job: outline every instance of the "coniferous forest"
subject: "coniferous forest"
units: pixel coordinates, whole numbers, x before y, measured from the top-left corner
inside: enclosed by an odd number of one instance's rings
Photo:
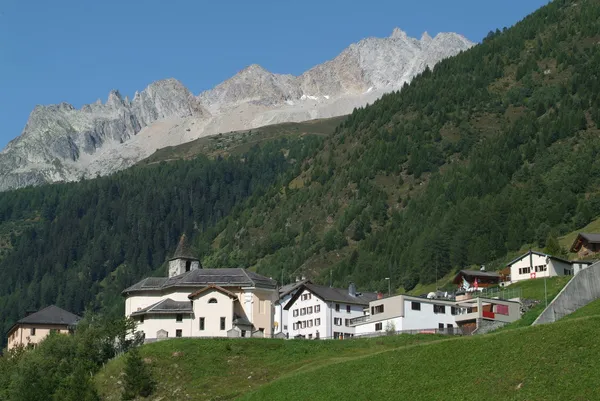
[[[400,91],[386,95],[372,105],[354,111],[325,141],[314,137],[268,142],[240,156],[211,160],[205,157],[135,168],[111,176],[77,183],[51,185],[0,194],[0,237],[2,241],[0,314],[5,332],[26,310],[53,303],[78,313],[87,308],[122,314],[120,291],[135,280],[153,273],[160,274],[181,233],[190,235],[205,267],[246,267],[284,281],[300,275],[342,286],[353,280],[361,289],[386,290],[385,277],[391,277],[395,287],[413,288],[417,283],[429,283],[452,269],[497,260],[527,244],[545,246],[547,239],[583,226],[598,215],[600,190],[600,2],[596,0],[556,0],[511,28],[491,32],[481,44],[427,70]]]

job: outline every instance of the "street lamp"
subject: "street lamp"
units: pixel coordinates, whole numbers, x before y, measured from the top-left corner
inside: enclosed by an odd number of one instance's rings
[[[388,281],[388,295],[390,298],[391,294],[391,282],[390,277],[387,277],[384,279]]]

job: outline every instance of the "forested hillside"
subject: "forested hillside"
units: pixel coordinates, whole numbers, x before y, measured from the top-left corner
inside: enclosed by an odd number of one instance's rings
[[[197,232],[207,230],[251,195],[261,196],[279,180],[287,180],[300,172],[300,161],[315,153],[323,141],[317,135],[294,139],[282,139],[262,144],[234,157],[210,159],[201,155],[189,161],[173,161],[138,167],[108,177],[68,184],[58,184],[0,193],[0,236],[4,245],[4,255],[0,260],[0,327],[3,333],[28,310],[54,303],[76,313],[81,313],[85,308],[102,309],[110,315],[123,315],[120,292],[135,281],[154,272],[164,276],[164,263],[171,256],[182,232],[192,236]]]
[[[220,222],[217,236],[205,235],[198,242],[214,244],[205,260],[205,266],[255,266],[260,272],[289,280],[301,274],[342,285],[353,279],[363,289],[387,289],[386,277],[392,277],[393,285],[409,289],[419,282],[431,282],[454,268],[492,261],[531,242],[543,247],[547,238],[583,226],[596,215],[600,204],[600,77],[600,2],[596,0],[573,1],[556,0],[509,29],[491,32],[483,43],[422,73],[400,92],[387,95],[373,105],[354,111],[311,163],[305,163],[303,171],[279,191],[271,191],[258,202]]]

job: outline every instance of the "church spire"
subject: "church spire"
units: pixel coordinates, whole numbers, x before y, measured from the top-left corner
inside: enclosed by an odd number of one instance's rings
[[[182,234],[179,241],[178,245],[172,259],[185,259],[198,260],[197,258],[193,256],[191,251],[190,250],[187,238],[185,234]]]

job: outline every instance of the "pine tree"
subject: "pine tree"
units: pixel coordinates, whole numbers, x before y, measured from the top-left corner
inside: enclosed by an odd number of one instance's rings
[[[150,370],[141,357],[137,348],[132,348],[127,354],[124,372],[125,374],[124,378],[125,386],[122,398],[124,400],[131,400],[138,396],[146,397],[152,394],[155,387],[155,383],[152,377]]]

